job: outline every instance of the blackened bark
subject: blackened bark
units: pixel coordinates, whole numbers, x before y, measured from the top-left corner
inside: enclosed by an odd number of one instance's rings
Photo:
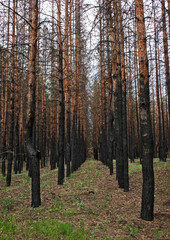
[[[28,85],[27,102],[28,106],[27,111],[27,116],[26,127],[27,131],[26,140],[26,144],[27,152],[29,160],[29,167],[31,171],[32,185],[32,199],[31,206],[33,207],[37,207],[41,205],[40,190],[40,167],[39,160],[37,152],[35,148],[35,139],[36,141],[35,134],[35,119],[36,97],[36,64],[37,42],[37,36],[38,14],[38,1],[36,0],[32,0],[30,4],[31,4],[31,24],[32,26],[30,30],[30,37],[29,42],[31,46],[29,54],[28,65]]]
[[[43,129],[42,134],[41,149],[41,155],[42,153],[41,158],[41,168],[45,167],[46,163],[46,139],[47,141],[46,136],[46,126],[44,126]]]
[[[20,145],[19,149],[19,153],[18,164],[18,170],[20,174],[23,169],[24,154],[24,147],[22,142],[22,138],[21,137],[20,142],[19,147]]]
[[[110,172],[110,175],[113,175],[113,115],[110,111],[109,117],[108,132],[108,153],[109,151],[108,158]]]
[[[76,169],[76,138],[77,138],[76,134],[75,119],[75,111],[73,114],[73,118],[72,133],[72,137],[71,152],[71,172],[73,173]]]
[[[66,176],[69,177],[71,172],[70,165],[71,155],[71,151],[70,144],[68,141],[66,144],[66,159],[67,169]]]
[[[65,133],[64,129],[65,123],[65,116],[64,112],[65,112],[64,98],[63,81],[63,74],[61,73],[62,76],[60,80],[59,81],[59,87],[61,96],[60,97],[60,107],[59,124],[59,158],[58,175],[58,184],[63,184],[64,178],[64,137]],[[62,71],[62,70],[63,69],[59,70]],[[62,59],[61,60],[62,62]]]
[[[118,183],[120,188],[124,188],[124,169],[123,152],[123,126],[122,109],[122,85],[119,81],[118,86],[118,96],[117,100],[118,110],[118,123],[117,121],[118,127],[118,133],[117,140],[118,148],[117,155],[119,164],[118,165]]]
[[[86,158],[86,143],[84,135],[84,128],[82,128],[82,141],[83,151],[82,149],[83,155],[83,164],[85,162]]]
[[[58,147],[59,152],[59,156],[58,173],[58,184],[63,184],[64,178],[64,155],[64,146],[65,128],[65,99],[64,95],[63,78],[63,48],[61,36],[61,4],[60,0],[57,2],[58,14],[58,23],[57,30],[58,34],[59,50],[59,66],[58,70],[59,76],[59,97],[60,101],[59,106],[59,149]]]
[[[136,15],[137,25],[138,47],[139,66],[140,82],[140,118],[141,132],[142,154],[142,165],[143,179],[142,196],[141,217],[143,220],[152,221],[154,217],[153,211],[154,209],[154,182],[153,159],[153,145],[152,130],[150,112],[149,86],[149,80],[148,61],[147,54],[146,39],[145,28],[144,17],[143,0],[135,0]]]
[[[149,83],[144,85],[143,83],[144,77],[141,73],[140,80],[140,100],[141,122],[141,129],[142,151],[142,164],[143,180],[142,197],[141,218],[149,221],[153,220],[154,196],[154,182],[153,161],[153,147],[152,132],[152,128],[150,119],[149,102]]]
[[[122,132],[123,140],[123,155],[124,167],[123,172],[124,170],[124,191],[127,192],[129,191],[129,175],[128,171],[129,167],[128,166],[128,152],[127,135],[127,118],[126,101],[126,85],[123,89],[122,94],[122,111],[123,127],[123,134]],[[126,81],[126,79],[123,79],[123,81]],[[124,82],[123,84],[125,84]]]
[[[80,167],[81,163],[81,140],[80,125],[80,119],[78,122],[78,131],[77,146],[77,169]]]
[[[2,170],[1,171],[3,176],[5,177],[6,175],[6,152],[5,141],[3,138],[3,142],[2,153],[3,151],[2,156]]]
[[[162,146],[163,144],[162,149],[162,161],[166,162],[166,156],[167,158],[166,154],[167,150],[167,146],[165,136],[165,127],[164,112],[163,106],[163,102],[161,99],[162,108],[161,106],[162,114],[162,128],[163,132],[162,137]]]
[[[31,207],[39,207],[41,205],[40,192],[40,167],[38,153],[35,149],[31,141],[27,141],[27,150],[29,159],[31,162],[32,181],[32,198]]]
[[[96,147],[94,147],[93,150],[94,159],[98,160],[98,148]]]
[[[14,139],[14,94],[13,90],[14,91],[13,87],[11,87],[11,97],[10,102],[11,100],[10,106],[11,104],[10,108],[11,106],[10,113],[10,118],[9,116],[10,122],[10,126],[9,139],[8,156],[7,174],[7,177],[6,182],[7,186],[10,186],[11,184],[11,179],[12,167],[13,155],[14,157],[13,149],[14,141],[13,143]],[[11,79],[11,84],[14,84],[14,78]]]
[[[134,137],[134,126],[133,121],[131,118],[130,121],[132,121],[130,128],[129,137],[129,156],[131,163],[134,162],[135,153],[134,144],[135,144]]]
[[[16,143],[15,148],[14,163],[14,171],[16,175],[18,171],[19,170],[18,168],[19,164],[20,152],[19,135],[19,130],[18,119],[16,119],[15,129]]]
[[[51,148],[50,158],[50,162],[51,170],[55,169],[56,167],[56,158],[57,160],[56,151],[56,138],[53,136],[51,139],[50,150]]]
[[[8,187],[9,185],[10,187],[11,183],[12,163],[14,154],[13,152],[14,150],[14,95],[15,71],[14,51],[15,37],[15,1],[13,0],[13,22],[12,39],[12,48],[11,63],[12,67],[11,74],[10,94],[10,102],[9,119],[10,124],[9,133],[9,139],[8,156],[8,161],[7,172],[7,176],[6,183]]]

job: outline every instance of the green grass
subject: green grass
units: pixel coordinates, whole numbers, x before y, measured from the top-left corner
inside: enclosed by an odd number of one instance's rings
[[[64,202],[61,201],[58,195],[57,195],[55,200],[54,205],[53,205],[49,208],[49,212],[56,212],[56,211],[61,214],[61,213],[64,209]]]
[[[13,198],[4,198],[1,202],[1,204],[3,208],[4,209],[11,210],[13,208],[14,200]]]
[[[129,166],[129,176],[131,176],[135,173],[141,172],[142,170],[142,165],[140,164],[140,160],[138,159],[136,159],[134,163],[130,163]],[[158,158],[154,158],[153,163],[154,161],[154,170],[160,170],[164,168],[170,168],[170,165],[168,161],[166,162],[160,162]]]
[[[155,229],[153,230],[155,239],[166,239],[164,238],[167,233],[168,232],[157,230],[159,229]],[[170,234],[168,234],[169,236],[167,237],[170,237]]]
[[[124,221],[124,217],[121,215],[117,215],[119,223],[125,222]]]
[[[81,200],[82,201],[77,200],[76,203],[77,207],[78,205],[79,210],[85,206],[83,201]]]
[[[80,188],[84,188],[85,186],[83,182],[76,182],[75,185],[76,186]]]
[[[17,225],[15,217],[11,215],[6,218],[7,219],[1,220],[0,221],[0,234],[1,232],[0,239],[3,240],[9,239],[8,240],[25,238],[41,239],[60,240],[88,240],[88,231],[84,229],[85,228],[81,226],[81,227],[77,229],[73,228],[73,224],[69,223],[60,222],[55,219],[41,220],[37,221],[29,220],[25,221],[23,225]]]
[[[19,233],[21,231],[18,228],[17,224],[16,223],[16,218],[13,217],[15,216],[9,215],[8,217],[4,219],[0,219],[0,234],[1,232],[0,239],[2,240],[6,240],[6,239],[10,240],[14,239],[14,235]]]
[[[126,224],[128,225],[122,229],[126,230],[130,235],[130,236],[134,237],[136,234],[136,232],[137,234],[139,230],[138,226],[134,226],[133,228],[130,224]]]
[[[141,172],[142,170],[142,165],[138,162],[133,162],[135,163],[130,163],[129,166],[129,176],[131,176],[135,173]]]
[[[67,216],[75,216],[76,215],[76,211],[73,209],[67,209],[65,210],[63,215],[66,217]]]
[[[47,239],[66,240],[84,240],[88,239],[87,234],[87,230],[86,232],[82,226],[80,229],[74,229],[72,224],[70,223],[68,223],[60,222],[54,219],[50,219],[52,220],[44,220],[38,221],[34,223],[28,222],[29,226],[27,226],[26,235],[28,237],[35,237],[38,239]]]
[[[21,180],[20,186],[22,186],[29,185],[31,182],[31,178],[29,176],[25,175],[24,176]]]

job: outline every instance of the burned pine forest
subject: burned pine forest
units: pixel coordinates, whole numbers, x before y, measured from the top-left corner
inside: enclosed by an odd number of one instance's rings
[[[166,0],[106,0],[1,0],[0,5],[0,167],[1,172],[0,183],[0,204],[1,208],[0,233],[3,239],[34,239],[36,233],[39,239],[169,239],[168,221],[170,206],[169,184],[170,162],[170,86],[169,63],[170,31],[170,1]],[[24,221],[19,216],[21,211],[26,213]],[[30,228],[33,219],[32,232]],[[149,229],[147,223],[151,224]]]

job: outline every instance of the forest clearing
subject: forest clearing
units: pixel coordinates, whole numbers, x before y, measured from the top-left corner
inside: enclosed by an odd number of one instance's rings
[[[154,221],[149,222],[141,220],[140,214],[142,187],[142,182],[141,165],[136,159],[134,163],[129,163],[130,187],[129,192],[125,192],[119,188],[114,175],[110,176],[109,171],[100,161],[89,159],[74,173],[67,179],[62,186],[57,185],[57,170],[49,171],[48,167],[41,169],[41,193],[42,203],[39,208],[30,208],[31,199],[30,194],[31,190],[30,185],[31,180],[28,176],[28,172],[24,171],[21,175],[12,175],[12,183],[10,187],[5,187],[5,178],[0,178],[0,237],[1,240],[20,239],[47,239],[80,240],[114,240],[119,239],[123,240],[138,239],[159,239],[166,240],[170,239],[170,162],[168,158],[166,162],[159,162],[158,159],[154,159],[155,180],[155,196]]]

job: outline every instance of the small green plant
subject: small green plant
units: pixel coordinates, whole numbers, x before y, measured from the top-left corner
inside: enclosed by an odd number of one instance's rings
[[[106,230],[106,226],[104,224],[102,227],[103,230]]]
[[[24,178],[21,179],[21,183],[20,186],[24,186],[29,184],[31,179],[29,176],[25,175]]]
[[[69,177],[72,179],[76,176],[75,175],[71,173]]]
[[[55,201],[55,207],[58,212],[61,213],[61,212],[64,207],[64,203],[60,201],[58,194]]]
[[[120,215],[117,215],[119,223],[122,223],[124,221],[124,217]]]
[[[99,176],[99,172],[100,171],[96,170],[95,175],[96,177]]]
[[[80,211],[80,207],[81,208],[85,206],[83,201],[81,200],[82,201],[77,200],[76,203],[76,204],[79,208]]]
[[[84,183],[80,182],[76,182],[75,185],[78,187],[83,188],[84,187]]]
[[[10,198],[5,198],[5,199],[1,201],[1,203],[4,209],[5,209],[9,210],[13,208],[14,199]]]
[[[94,210],[89,208],[87,211],[89,215],[90,214],[97,215],[97,212]]]
[[[54,205],[53,205],[49,208],[49,212],[55,212],[58,211],[56,212],[61,213],[64,208],[64,204],[60,199],[58,195],[57,195],[55,200]]]
[[[110,202],[110,197],[107,195],[105,199],[106,204],[109,200]]]
[[[139,230],[137,226],[133,227],[129,224],[126,224],[128,225],[124,228],[123,229],[127,231],[131,236],[135,236],[135,235]]]
[[[163,238],[166,233],[164,231],[160,231],[157,229],[152,230],[154,231],[154,237],[157,239],[163,239]]]
[[[64,212],[64,216],[72,216],[76,215],[76,213],[74,209],[71,210],[67,210],[67,208]]]
[[[41,184],[41,189],[47,188],[45,187],[49,185],[45,182],[46,183]]]

